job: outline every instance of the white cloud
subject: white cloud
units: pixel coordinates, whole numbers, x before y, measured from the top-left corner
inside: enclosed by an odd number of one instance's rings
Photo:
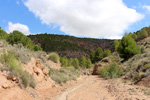
[[[109,37],[104,37],[107,39],[120,39],[124,36],[107,36]]]
[[[35,16],[39,17],[42,22],[48,25],[52,25],[54,24],[60,26],[61,31],[71,35],[78,36],[92,37],[96,38],[103,37],[115,36],[119,36],[132,24],[144,18],[144,15],[141,14],[135,11],[137,10],[130,8],[129,8],[124,4],[122,0],[37,0],[27,0],[23,3],[28,7],[29,10],[35,14]]]
[[[150,13],[150,6],[146,5],[144,5],[143,8],[147,9]]]
[[[31,34],[27,25],[24,25],[19,23],[15,23],[13,24],[12,22],[8,22],[8,26],[6,28],[6,32],[9,33],[14,32],[12,31],[17,30],[21,32],[26,35],[27,35]]]

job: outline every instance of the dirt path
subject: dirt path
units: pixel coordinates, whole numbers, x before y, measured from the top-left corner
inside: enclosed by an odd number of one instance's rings
[[[55,100],[150,100],[150,96],[144,94],[145,90],[144,89],[146,88],[144,88],[127,83],[123,83],[120,79],[109,80],[105,80],[96,76],[90,76],[86,78],[83,78],[84,81],[81,83],[68,89],[59,95],[57,99]]]

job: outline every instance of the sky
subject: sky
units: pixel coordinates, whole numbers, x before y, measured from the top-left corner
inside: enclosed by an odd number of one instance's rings
[[[125,32],[135,32],[141,29],[141,28],[150,26],[150,0],[0,0],[1,4],[0,9],[1,14],[0,15],[0,27],[8,33],[10,33],[14,31],[14,30],[18,30],[25,34],[25,35],[43,33],[54,34],[67,35],[79,37],[97,38],[104,39],[102,38],[109,39],[119,39],[123,36]]]

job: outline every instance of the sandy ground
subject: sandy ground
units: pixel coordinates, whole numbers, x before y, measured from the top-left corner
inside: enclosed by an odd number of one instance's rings
[[[144,94],[146,88],[140,86],[136,86],[132,84],[123,82],[121,79],[105,80],[96,76],[94,76],[84,77],[81,83],[70,88],[63,92],[58,96],[56,100],[150,100],[150,96]]]
[[[35,89],[29,88],[25,89],[25,90],[15,86],[15,87],[9,89],[3,90],[5,89],[0,89],[0,100],[150,100],[150,90],[149,93],[148,91],[149,95],[146,95],[145,93],[148,88],[143,87],[134,85],[129,82],[126,82],[120,79],[106,80],[103,79],[97,76],[81,76],[78,80],[69,82],[68,83],[63,85],[64,86],[55,85],[55,84],[50,88],[43,88]]]

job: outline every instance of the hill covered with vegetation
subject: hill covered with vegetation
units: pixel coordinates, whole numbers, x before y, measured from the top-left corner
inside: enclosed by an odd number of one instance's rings
[[[71,36],[61,35],[45,34],[38,34],[36,35],[30,35],[28,36],[35,44],[40,45],[43,50],[47,52],[57,52],[60,56],[75,57],[79,58],[83,56],[88,57],[89,59],[91,51],[96,51],[97,48],[108,49],[112,51],[113,51],[113,40],[104,39],[100,39],[84,38],[79,38]]]

